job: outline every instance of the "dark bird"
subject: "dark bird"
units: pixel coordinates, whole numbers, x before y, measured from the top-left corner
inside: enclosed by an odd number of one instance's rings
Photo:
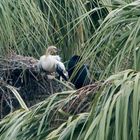
[[[90,84],[91,80],[90,81],[90,76],[89,71],[87,65],[84,64],[78,68],[78,65],[77,64],[83,59],[79,56],[77,55],[73,55],[75,56],[71,57],[68,63],[68,75],[70,79],[70,81],[76,86],[74,87],[78,89],[81,88],[83,86]]]
[[[59,55],[55,55],[57,52],[58,51],[56,47],[54,46],[49,46],[46,51],[45,55],[41,56],[39,61],[38,64],[38,68],[41,69],[42,69],[47,72],[52,73],[57,72],[59,75],[60,76],[65,80],[67,81],[67,77],[68,75],[64,65],[61,61],[61,59]]]

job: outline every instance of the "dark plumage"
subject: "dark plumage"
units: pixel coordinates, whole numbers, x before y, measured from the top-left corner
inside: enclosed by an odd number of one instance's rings
[[[90,80],[91,82],[90,78],[89,71],[86,65],[85,64],[83,65],[79,68],[77,68],[77,63],[81,61],[82,58],[79,56],[77,55],[75,55],[71,58],[70,59],[68,63],[68,72],[69,78],[70,78],[72,83],[74,84],[77,89],[81,88],[83,86],[90,84]],[[77,69],[79,71],[74,71]]]

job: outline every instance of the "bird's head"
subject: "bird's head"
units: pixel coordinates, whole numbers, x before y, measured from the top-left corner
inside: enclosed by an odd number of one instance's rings
[[[46,51],[46,54],[54,55],[57,54],[58,50],[59,52],[58,48],[57,48],[54,46],[49,46]]]

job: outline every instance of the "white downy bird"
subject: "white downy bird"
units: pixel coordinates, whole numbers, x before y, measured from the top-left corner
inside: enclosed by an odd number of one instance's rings
[[[59,55],[53,55],[55,54],[59,51],[58,50],[55,46],[49,46],[46,51],[45,55],[41,56],[39,61],[38,64],[39,69],[41,69],[41,68],[45,71],[49,72],[50,73],[57,72],[59,75],[60,76],[65,80],[67,81],[68,79],[67,80],[68,75],[66,69],[64,65],[61,61],[61,59]]]

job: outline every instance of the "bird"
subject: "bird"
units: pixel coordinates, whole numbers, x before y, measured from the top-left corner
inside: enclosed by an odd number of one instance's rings
[[[78,55],[75,55],[73,56],[69,59],[67,68],[69,79],[70,77],[70,82],[74,84],[75,88],[78,89],[86,85],[90,84],[91,80],[90,78],[90,74],[88,68],[89,67],[85,64],[84,64],[78,68],[78,65],[77,65],[82,59],[82,57]]]
[[[43,69],[43,71],[45,71],[49,73],[52,73],[57,72],[59,76],[61,76],[66,82],[68,79],[68,74],[66,70],[65,66],[61,61],[61,57],[58,55],[55,54],[59,51],[58,50],[55,46],[49,46],[46,51],[46,53],[42,56],[40,58],[38,63],[38,67],[39,69]]]

